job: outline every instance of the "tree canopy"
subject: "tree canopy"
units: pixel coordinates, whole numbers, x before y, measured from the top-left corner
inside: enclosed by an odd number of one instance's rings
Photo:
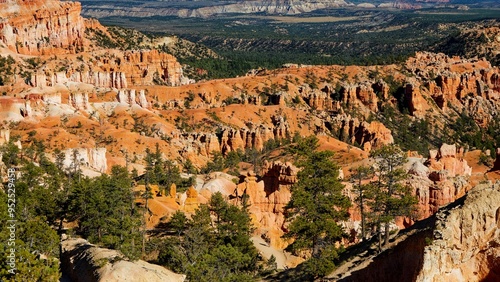
[[[190,281],[253,281],[259,273],[259,255],[250,238],[252,228],[249,215],[244,207],[240,207],[227,203],[219,191],[211,197],[209,204],[200,206],[189,221],[177,212],[171,218],[169,225],[172,230],[180,236],[163,239],[160,246],[159,262],[178,272],[186,273]]]
[[[379,243],[381,243],[382,225],[384,225],[384,245],[389,242],[390,230],[390,222],[398,216],[413,216],[417,201],[416,197],[412,195],[410,187],[404,182],[407,178],[407,173],[401,166],[407,161],[404,153],[395,145],[386,145],[372,152],[371,155],[376,161],[374,168],[377,180],[372,181],[368,194],[371,218],[376,226],[379,237]]]
[[[301,169],[298,175],[298,182],[291,187],[292,196],[290,201],[285,208],[287,220],[289,221],[288,230],[284,237],[293,239],[293,243],[289,245],[288,250],[297,253],[304,250],[311,254],[311,258],[305,262],[306,272],[314,277],[323,276],[331,272],[335,268],[334,259],[338,257],[339,250],[335,245],[345,234],[339,222],[347,219],[349,215],[347,210],[350,205],[349,199],[342,194],[343,186],[339,179],[339,166],[332,161],[333,152],[327,151],[316,152],[318,141],[316,137],[310,137],[300,140],[298,144],[291,146],[291,150],[297,157],[296,165]]]

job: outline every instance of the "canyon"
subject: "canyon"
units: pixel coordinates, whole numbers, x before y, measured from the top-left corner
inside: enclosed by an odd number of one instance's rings
[[[64,170],[81,169],[85,176],[93,177],[109,173],[114,165],[122,165],[142,176],[146,167],[147,150],[157,148],[162,157],[182,170],[190,163],[195,171],[201,170],[219,154],[226,157],[232,153],[267,152],[261,166],[242,161],[235,167],[204,175],[190,172],[182,175],[184,179],[192,177],[195,184],[179,193],[175,184],[168,187],[151,186],[154,195],[148,202],[147,228],[154,230],[179,209],[190,216],[216,192],[220,192],[232,204],[241,205],[244,196],[248,196],[249,212],[255,230],[252,235],[280,252],[289,244],[281,236],[286,232],[285,207],[288,202],[299,170],[283,149],[295,139],[313,135],[318,137],[321,150],[333,150],[346,195],[355,200],[349,169],[370,161],[370,152],[400,140],[404,119],[410,125],[422,122],[428,124],[428,133],[441,141],[427,150],[417,152],[408,148],[405,169],[409,175],[408,183],[418,200],[418,214],[412,218],[398,218],[393,225],[403,235],[395,238],[394,248],[363,262],[364,269],[342,267],[331,276],[348,281],[369,277],[383,277],[381,271],[397,266],[388,262],[398,256],[414,267],[414,273],[400,273],[418,281],[465,280],[475,277],[498,279],[498,204],[499,186],[493,182],[500,179],[500,149],[488,147],[489,153],[466,143],[458,131],[447,133],[456,120],[468,118],[480,132],[486,132],[500,118],[500,70],[484,58],[467,58],[420,51],[400,65],[356,66],[315,66],[292,64],[273,70],[261,69],[240,77],[199,81],[184,76],[183,67],[174,56],[155,49],[126,50],[100,47],[88,33],[110,34],[98,21],[81,18],[81,5],[70,1],[0,1],[0,56],[12,58],[16,67],[0,87],[1,146],[15,139],[17,148],[29,147],[36,141],[47,146],[51,160],[59,160]],[[84,242],[63,241],[63,262],[71,274],[76,264],[83,265],[87,276],[95,281],[118,278],[108,271],[120,269],[122,278],[131,262],[123,261],[98,267],[100,257],[94,253],[111,253]],[[358,243],[360,214],[354,205],[349,220],[343,224],[352,238],[345,245]],[[139,262],[135,271],[156,272],[156,267]],[[291,257],[281,266],[295,267],[303,258]],[[403,256],[406,249],[419,251],[419,260]],[[183,282],[183,277],[161,269],[162,275]],[[137,184],[134,189],[137,195],[146,192],[147,185]],[[287,10],[293,14],[307,9],[302,7]],[[136,204],[145,206],[145,200],[138,198]],[[212,12],[206,11],[195,16],[206,16]],[[494,149],[495,161],[488,159]],[[0,171],[5,171],[5,164],[0,163]],[[237,176],[228,174],[235,168]],[[100,274],[90,273],[99,268]]]

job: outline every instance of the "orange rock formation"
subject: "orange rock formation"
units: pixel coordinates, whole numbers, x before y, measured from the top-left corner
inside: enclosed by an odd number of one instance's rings
[[[0,2],[0,42],[13,51],[21,54],[32,55],[54,54],[67,53],[67,52],[74,53],[83,50],[84,42],[84,33],[85,27],[83,18],[80,15],[82,5],[78,2],[61,2],[57,0],[8,0]]]

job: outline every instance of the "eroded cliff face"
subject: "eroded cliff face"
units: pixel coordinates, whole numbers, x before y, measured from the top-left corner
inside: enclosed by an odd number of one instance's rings
[[[477,185],[463,197],[451,204],[441,208],[435,216],[417,223],[413,227],[399,233],[380,254],[376,253],[375,248],[363,249],[358,250],[358,254],[353,256],[328,277],[333,281],[430,281],[434,282],[447,281],[499,281],[500,274],[500,182],[494,184],[490,183]]]
[[[101,33],[108,34],[106,28],[94,20],[85,21],[80,15],[81,7],[79,2],[52,0],[1,0],[0,5],[0,48],[6,48],[15,53],[25,55],[42,56],[41,61],[36,58],[28,58],[37,64],[28,65],[30,77],[26,79],[26,74],[13,74],[16,82],[25,81],[31,86],[43,88],[73,82],[90,84],[96,87],[107,88],[125,88],[136,85],[151,85],[160,84],[175,86],[193,82],[183,76],[183,70],[176,58],[168,54],[154,50],[119,51],[91,46],[90,42],[86,37],[86,26],[93,29],[98,29]],[[78,56],[69,56],[78,52]]]
[[[463,148],[458,148],[454,145],[443,144],[439,150],[430,150],[429,157],[424,163],[419,159],[414,159],[409,169],[410,181],[408,181],[418,199],[419,210],[418,219],[424,219],[434,214],[441,207],[461,197],[471,188],[467,180],[471,175],[472,169],[463,158]]]
[[[30,100],[24,100],[26,99],[7,97],[0,97],[0,116],[2,120],[9,121],[19,121],[27,117],[31,116],[32,113]]]
[[[174,56],[155,50],[124,51],[112,50],[104,50],[94,51],[90,57],[86,54],[77,57],[77,60],[72,60],[64,59],[53,62],[49,62],[49,64],[62,64],[67,65],[62,72],[59,67],[53,67],[48,65],[39,69],[31,75],[31,86],[35,87],[44,88],[50,86],[65,85],[71,82],[90,84],[98,88],[111,88],[122,89],[131,86],[149,86],[158,84],[162,84],[168,86],[177,86],[194,82],[184,76],[182,67]]]
[[[415,281],[422,282],[453,281],[500,281],[500,183],[496,184],[486,184],[478,185],[468,193],[462,206],[450,210],[444,209],[436,215],[437,220],[433,235],[433,242],[424,248],[424,264]]]
[[[290,201],[291,195],[290,187],[297,181],[297,175],[298,169],[290,163],[272,162],[265,162],[262,171],[262,181],[257,181],[256,175],[252,172],[247,175],[242,183],[238,184],[231,197],[235,204],[241,204],[243,194],[248,196],[249,211],[252,218],[252,222],[257,229],[256,233],[260,234],[271,246],[277,249],[283,249],[288,244],[280,237],[284,234],[285,226],[284,206]]]
[[[84,42],[84,21],[80,14],[81,10],[81,6],[79,2],[61,2],[57,0],[4,0],[0,2],[0,43],[15,52],[28,55],[36,55],[66,53],[75,53],[83,50]]]

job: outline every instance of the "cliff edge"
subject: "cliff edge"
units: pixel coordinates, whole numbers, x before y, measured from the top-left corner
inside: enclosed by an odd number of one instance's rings
[[[353,255],[334,272],[328,276],[328,281],[411,281],[426,282],[449,281],[500,281],[500,182],[495,183],[479,184],[458,200],[442,208],[433,216],[417,223],[409,229],[402,231],[391,240],[390,246],[377,255],[372,248],[364,251],[352,251]]]

